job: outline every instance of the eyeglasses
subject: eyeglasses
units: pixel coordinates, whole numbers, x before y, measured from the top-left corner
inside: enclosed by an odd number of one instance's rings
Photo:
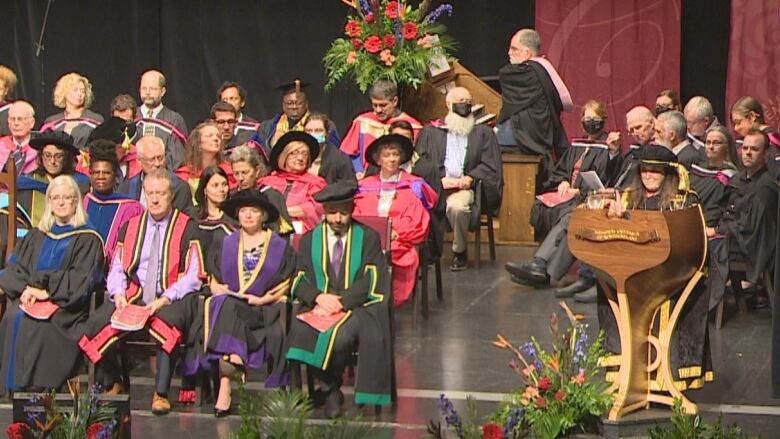
[[[305,151],[295,151],[290,153],[289,156],[290,157],[297,157],[308,158],[309,156],[309,152],[304,150]]]
[[[717,140],[707,140],[703,143],[706,145],[713,145],[717,146],[721,145],[725,145],[726,143],[725,141]]]
[[[54,195],[56,196],[51,196],[50,195],[49,200],[56,203],[63,202],[70,203],[74,202],[77,198],[76,196],[70,195]]]
[[[237,120],[235,119],[229,119],[225,120],[214,120],[215,124],[220,125],[232,125],[237,123]]]
[[[64,153],[43,153],[43,157],[45,160],[54,161],[60,161],[64,159]]]

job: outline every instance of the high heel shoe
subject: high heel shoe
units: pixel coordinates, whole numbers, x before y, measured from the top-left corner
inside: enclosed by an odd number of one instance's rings
[[[215,418],[221,418],[226,417],[232,414],[231,403],[232,405],[232,399],[231,402],[228,406],[228,409],[223,410],[216,407],[214,407],[214,414]]]

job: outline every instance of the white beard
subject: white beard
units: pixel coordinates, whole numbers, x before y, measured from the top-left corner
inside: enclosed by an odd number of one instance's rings
[[[460,136],[467,137],[472,132],[476,122],[474,116],[470,115],[464,118],[457,114],[451,112],[445,117],[444,121],[449,131]]]

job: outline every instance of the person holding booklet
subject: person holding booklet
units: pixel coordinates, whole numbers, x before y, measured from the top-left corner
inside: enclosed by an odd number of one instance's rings
[[[314,198],[325,206],[325,221],[302,237],[298,254],[298,270],[292,282],[291,298],[301,303],[302,311],[291,321],[288,341],[287,360],[306,363],[318,377],[320,386],[313,398],[316,404],[325,404],[325,415],[330,418],[339,416],[344,397],[340,389],[344,370],[356,346],[358,350],[358,371],[355,384],[355,404],[378,404],[387,405],[391,404],[392,344],[390,326],[391,282],[378,233],[352,219],[356,186],[349,182],[339,182],[331,185],[316,194]]]
[[[218,370],[220,381],[214,412],[216,417],[228,416],[231,405],[231,377],[239,374],[243,379],[247,369],[261,369],[267,361],[274,365],[265,383],[266,387],[287,386],[288,376],[285,372],[284,345],[285,328],[282,322],[282,313],[286,312],[285,303],[295,269],[295,256],[287,240],[271,230],[268,225],[277,221],[279,213],[266,196],[256,189],[246,189],[239,192],[223,203],[222,210],[239,222],[240,229],[221,240],[215,240],[208,252],[207,266],[211,279],[210,284],[211,296],[206,301],[200,366],[206,370]]]
[[[588,137],[581,139],[572,139],[571,146],[565,153],[554,169],[550,177],[543,185],[542,194],[538,196],[531,215],[531,222],[536,229],[538,239],[543,242],[533,260],[522,264],[512,262],[506,263],[506,270],[512,275],[511,279],[518,283],[537,285],[549,282],[550,277],[558,278],[564,273],[552,273],[548,268],[546,262],[550,260],[554,251],[561,239],[565,241],[571,211],[585,200],[589,191],[600,189],[587,184],[583,174],[594,170],[602,184],[610,182],[620,168],[620,132],[607,133],[605,129],[607,114],[605,105],[592,99],[583,105],[581,124]],[[557,297],[570,297],[575,294],[587,290],[595,284],[595,278],[586,269],[580,279],[570,287],[556,291]]]
[[[152,404],[152,412],[157,415],[167,414],[171,409],[168,394],[175,361],[173,357],[182,341],[186,344],[181,372],[186,376],[197,372],[197,353],[194,342],[195,336],[191,328],[197,314],[197,294],[206,278],[197,222],[172,206],[174,187],[171,174],[162,169],[149,171],[142,182],[148,209],[141,215],[133,218],[122,228],[107,279],[107,291],[111,300],[104,303],[90,319],[88,327],[79,344],[90,360],[102,369],[105,389],[112,389],[119,381],[118,368],[112,362],[113,356],[107,352],[121,336],[128,334],[130,330],[147,329],[152,337],[161,344],[157,353],[155,387]]]
[[[72,177],[64,175],[55,178],[48,184],[41,221],[20,242],[6,269],[0,275],[0,287],[7,300],[7,307],[0,323],[0,393],[4,394],[8,391],[37,391],[60,390],[68,379],[77,375],[82,356],[78,346],[78,337],[83,334],[89,307],[89,299],[103,273],[104,260],[103,243],[99,234],[88,225],[78,186]]]

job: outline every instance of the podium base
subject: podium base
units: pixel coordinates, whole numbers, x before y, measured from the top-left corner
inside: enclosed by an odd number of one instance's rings
[[[603,437],[607,439],[630,438],[644,438],[649,437],[648,430],[655,426],[671,426],[671,420],[672,412],[667,408],[657,408],[651,407],[650,409],[640,410],[625,416],[619,420],[615,421],[603,419]]]

